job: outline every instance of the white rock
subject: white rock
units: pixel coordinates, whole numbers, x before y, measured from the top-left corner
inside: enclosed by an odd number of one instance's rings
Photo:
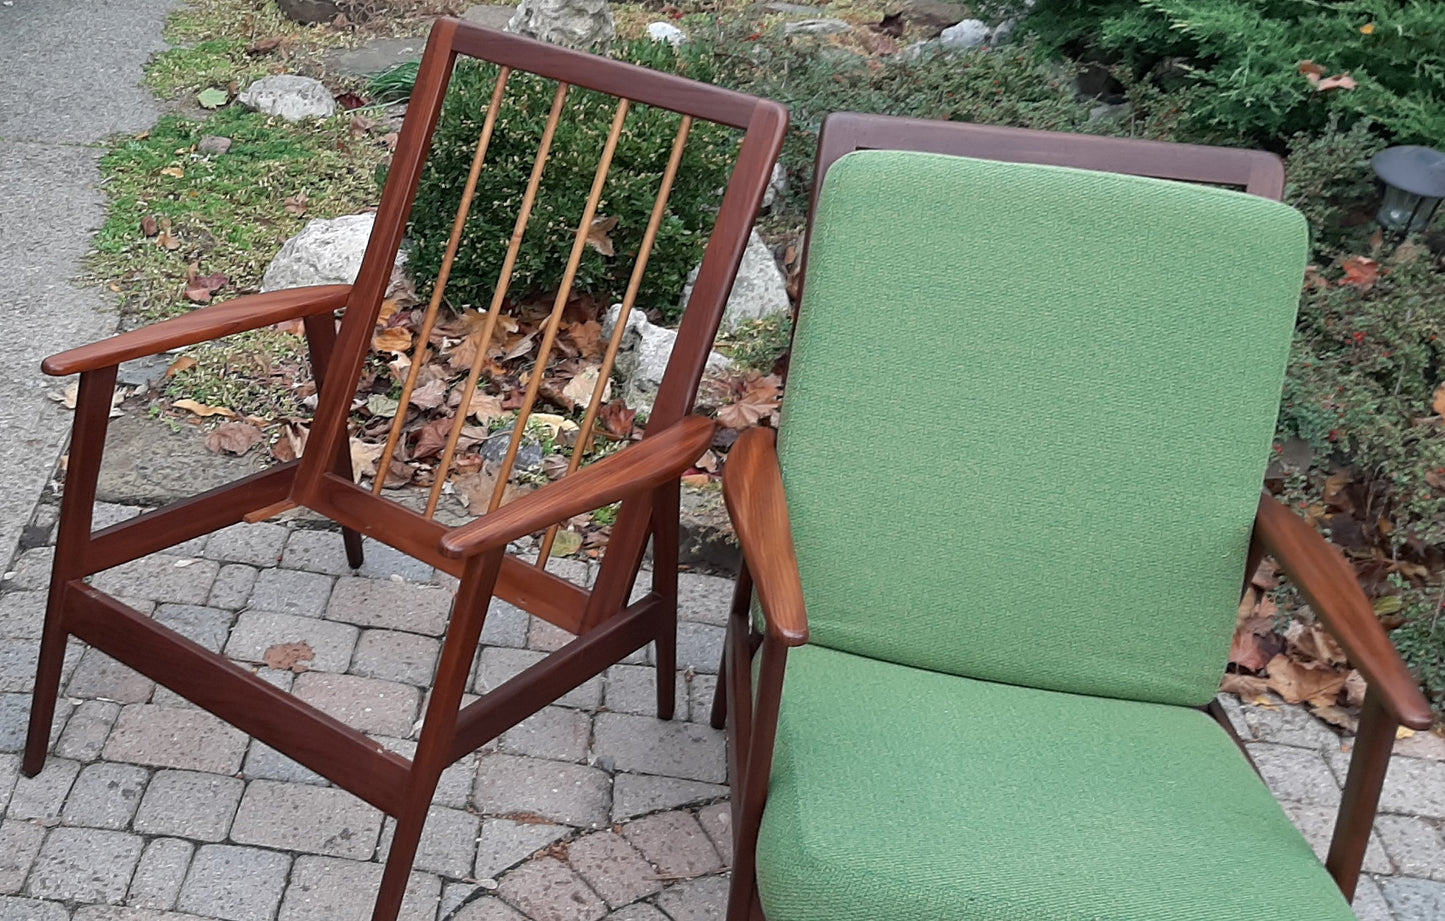
[[[793,21],[784,24],[784,35],[789,36],[800,34],[817,35],[821,36],[846,33],[852,30],[851,25],[844,20],[828,18],[829,19],[813,19]]]
[[[621,395],[629,407],[650,412],[655,400],[677,339],[676,331],[652,324],[642,311],[634,309],[629,316],[614,368],[615,376],[622,382]],[[731,365],[728,358],[714,351],[710,352],[705,366],[708,371],[722,371]],[[603,335],[610,336],[620,313],[621,304],[614,304],[604,317]]]
[[[375,218],[371,212],[330,219],[310,220],[300,233],[285,242],[264,273],[261,288],[262,292],[312,285],[354,283],[359,271]],[[401,271],[406,259],[405,252],[398,252],[389,289],[394,289],[401,281]]]
[[[689,40],[687,34],[680,28],[669,22],[658,21],[650,23],[647,27],[647,31],[651,40],[656,41],[666,42],[676,47]]]
[[[597,50],[608,46],[615,36],[614,18],[606,0],[521,0],[507,27],[507,31],[576,49]]]
[[[1006,43],[1011,36],[1017,25],[1017,19],[1006,19],[994,28],[989,44],[994,45],[1000,45]]]
[[[779,268],[771,250],[753,229],[722,318],[721,327],[723,331],[733,331],[740,323],[790,311],[790,303],[786,288],[786,279]],[[695,269],[690,274],[680,303],[685,306],[691,294],[699,270]]]
[[[311,78],[288,74],[280,74],[266,77],[254,82],[237,97],[242,104],[263,114],[279,116],[288,121],[299,121],[307,118],[328,117],[336,112],[337,106],[332,94],[321,82]]]
[[[916,61],[940,53],[943,48],[942,44],[936,39],[914,42],[899,52],[897,58],[908,61]]]
[[[976,19],[966,19],[944,30],[939,37],[943,46],[951,50],[962,50],[983,45],[989,41],[993,31],[986,23]]]
[[[767,209],[771,208],[778,196],[786,191],[787,185],[787,174],[781,163],[775,163],[770,181],[762,201],[762,208]]]

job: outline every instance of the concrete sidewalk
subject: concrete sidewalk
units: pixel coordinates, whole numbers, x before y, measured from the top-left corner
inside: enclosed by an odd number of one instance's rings
[[[65,384],[41,376],[38,363],[47,354],[103,336],[115,328],[114,318],[103,313],[108,304],[98,291],[76,288],[70,282],[80,271],[80,261],[104,215],[104,200],[97,190],[99,142],[114,133],[145,131],[158,117],[154,98],[140,86],[143,63],[164,47],[160,26],[176,0],[97,0],[79,5],[37,0],[14,0],[0,8],[0,230],[0,393],[0,471],[5,471],[6,487],[0,494],[0,559],[9,559],[67,433],[68,413],[46,397],[47,390],[61,390]]]

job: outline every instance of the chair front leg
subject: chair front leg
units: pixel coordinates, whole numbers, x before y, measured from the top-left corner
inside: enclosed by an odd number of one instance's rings
[[[66,624],[67,583],[85,575],[84,554],[91,535],[93,509],[118,367],[110,366],[81,374],[72,429],[72,435],[45,618],[40,646],[22,769],[27,776],[35,776],[44,765],[59,688],[69,630]]]
[[[330,362],[337,336],[335,317],[330,312],[303,318],[311,363],[318,394],[322,388]],[[359,569],[364,563],[363,547],[361,534],[343,526],[342,530],[343,542],[348,564],[353,569]],[[353,473],[349,445],[343,444],[337,454],[334,470],[338,476],[351,480]],[[386,477],[385,471],[379,471],[378,476]]]
[[[1347,900],[1353,900],[1393,748],[1397,724],[1387,712],[1375,687],[1371,686],[1366,692],[1353,753],[1327,858],[1326,865]]]
[[[659,719],[669,720],[673,718],[675,707],[677,663],[677,647],[680,483],[674,479],[655,490],[652,505],[653,558],[652,590],[662,601],[658,611],[654,639],[656,656],[657,714]]]

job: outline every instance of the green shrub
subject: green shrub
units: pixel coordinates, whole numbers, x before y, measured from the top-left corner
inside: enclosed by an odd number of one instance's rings
[[[1292,134],[1321,131],[1334,118],[1343,129],[1369,117],[1398,142],[1433,144],[1445,135],[1445,4],[1416,0],[1402,3],[1377,0],[1317,3],[1294,0],[1112,0],[1101,4],[1072,0],[1042,0],[1024,22],[1049,48],[1121,62],[1140,75],[1158,67],[1181,69],[1203,90],[1188,111],[1189,126],[1202,137],[1220,136],[1226,143],[1252,142],[1280,147]],[[1357,87],[1319,91],[1299,70],[1303,62],[1319,64],[1326,76],[1349,75]]]
[[[1377,199],[1374,176],[1369,166],[1369,159],[1385,145],[1373,128],[1372,121],[1362,120],[1344,132],[1333,122],[1320,134],[1298,134],[1291,140],[1287,166],[1286,202],[1302,212],[1310,225],[1312,247],[1319,258],[1325,258],[1342,249],[1360,249],[1364,238],[1374,230],[1373,216]]]
[[[520,73],[512,75],[447,290],[448,302],[456,308],[486,306],[492,297],[556,87],[553,82]],[[512,298],[550,295],[560,284],[613,115],[615,99],[575,88],[570,93],[517,261],[510,291]],[[573,290],[609,302],[623,298],[680,120],[676,114],[651,107],[633,106],[618,145],[597,214],[617,222],[608,234],[616,256],[586,247]],[[435,135],[432,157],[417,194],[410,231],[411,266],[424,287],[433,283],[443,258],[498,71],[494,66],[467,62],[457,67]],[[687,273],[700,261],[728,175],[735,146],[734,131],[695,121],[637,304],[673,317]],[[707,79],[700,63],[662,42],[621,43],[613,52],[616,57],[657,69]]]

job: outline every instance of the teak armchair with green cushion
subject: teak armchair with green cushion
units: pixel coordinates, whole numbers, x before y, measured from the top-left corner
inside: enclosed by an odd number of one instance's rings
[[[733,754],[735,854],[730,920],[1182,921],[1346,919],[1397,723],[1426,728],[1432,715],[1338,552],[1261,489],[1306,255],[1304,220],[1277,201],[1284,179],[1278,159],[1261,153],[840,114],[824,124],[804,284],[777,447],[771,430],[747,431],[729,456],[724,493],[745,552],[713,723],[728,721]],[[1242,585],[1263,552],[1274,555],[1370,682],[1327,872],[1210,710],[1228,654]],[[909,404],[887,403],[896,382],[909,383]]]

